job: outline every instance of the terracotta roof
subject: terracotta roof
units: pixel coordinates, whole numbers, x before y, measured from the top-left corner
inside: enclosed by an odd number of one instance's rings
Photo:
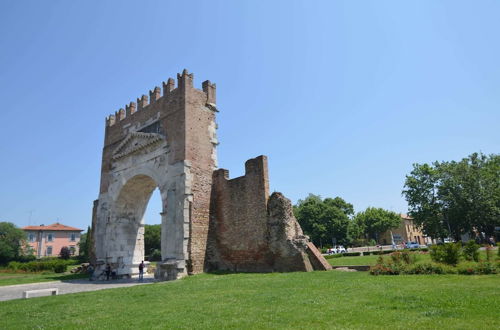
[[[400,214],[401,218],[409,220],[413,220],[413,218],[412,218],[406,214]]]
[[[47,226],[42,225],[40,226],[28,226],[21,228],[24,230],[53,231],[82,231],[84,230],[78,228],[67,226],[59,223],[55,223]]]

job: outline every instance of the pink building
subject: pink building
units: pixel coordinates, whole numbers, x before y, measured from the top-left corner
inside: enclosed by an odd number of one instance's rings
[[[78,244],[80,240],[80,233],[84,230],[73,227],[63,225],[59,223],[55,223],[47,226],[42,225],[40,226],[28,226],[21,228],[27,233],[28,243],[34,250],[35,255],[39,258],[47,256],[59,256],[62,247],[67,246],[73,255],[78,255]]]

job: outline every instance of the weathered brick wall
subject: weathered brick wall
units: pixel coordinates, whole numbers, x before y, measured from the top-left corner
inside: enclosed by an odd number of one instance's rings
[[[212,174],[216,167],[215,149],[217,144],[216,134],[215,111],[207,107],[207,103],[215,103],[215,86],[205,81],[203,91],[192,88],[186,91],[186,110],[185,114],[186,130],[186,135],[185,158],[190,164],[192,200],[190,208],[190,240],[188,248],[189,252],[191,265],[187,268],[190,273],[198,273],[203,272],[204,268],[209,222],[210,199],[212,186]],[[188,82],[185,86],[190,86]]]
[[[213,218],[212,224],[215,228],[211,232],[211,243],[216,245],[210,249],[211,253],[207,265],[208,270],[255,271],[269,271],[269,266],[272,262],[267,239],[267,202],[269,195],[267,157],[261,156],[248,160],[245,164],[245,175],[234,179],[228,180],[229,171],[221,169],[214,172]]]

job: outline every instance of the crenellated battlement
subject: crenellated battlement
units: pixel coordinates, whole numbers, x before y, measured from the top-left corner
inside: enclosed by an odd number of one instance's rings
[[[106,126],[113,126],[117,123],[131,116],[140,111],[143,111],[149,108],[149,106],[158,102],[163,98],[168,98],[177,93],[176,90],[183,94],[188,90],[193,88],[194,74],[184,69],[182,72],[177,74],[177,87],[175,84],[175,80],[172,78],[168,78],[166,82],[162,82],[162,88],[157,86],[148,92],[149,96],[145,94],[135,100],[137,102],[131,102],[125,106],[125,109],[121,108],[117,111],[106,118]],[[211,83],[208,79],[202,83],[202,91],[207,95],[207,99],[206,103],[212,107],[215,106],[216,100],[216,84]]]

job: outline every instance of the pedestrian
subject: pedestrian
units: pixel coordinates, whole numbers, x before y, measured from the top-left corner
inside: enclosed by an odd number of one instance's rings
[[[94,268],[90,263],[87,269],[87,271],[89,275],[89,281],[92,281],[93,279],[94,272]]]
[[[139,265],[139,281],[142,281],[143,280],[144,266],[144,261],[140,261],[142,262]]]
[[[107,263],[106,266],[105,270],[106,276],[106,280],[109,281],[111,273],[111,267],[109,263]]]
[[[493,236],[492,235],[489,239],[489,243],[491,247],[494,247],[495,244]]]

